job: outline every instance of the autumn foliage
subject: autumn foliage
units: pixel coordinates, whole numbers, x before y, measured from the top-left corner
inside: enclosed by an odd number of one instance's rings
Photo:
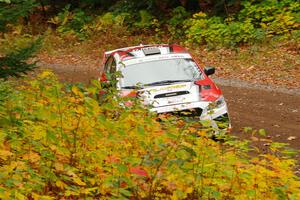
[[[98,97],[98,92],[101,87],[97,81],[93,82],[91,86],[86,87],[73,85],[65,85],[57,81],[56,76],[51,72],[47,71],[42,73],[32,80],[25,80],[22,84],[15,82],[0,82],[0,199],[107,199],[114,198],[129,199],[158,198],[165,199],[169,198],[176,199],[300,199],[300,180],[293,172],[295,161],[285,156],[284,152],[280,152],[280,145],[272,145],[265,155],[257,152],[249,157],[246,142],[228,139],[224,144],[206,137],[206,130],[196,121],[186,121],[182,118],[159,116],[149,112],[135,99],[120,99],[111,88],[105,96]],[[124,107],[124,102],[132,101],[131,107]]]

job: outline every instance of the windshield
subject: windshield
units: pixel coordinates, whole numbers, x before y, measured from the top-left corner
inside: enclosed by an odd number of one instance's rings
[[[201,79],[201,72],[194,61],[191,59],[178,58],[180,59],[172,59],[152,61],[129,65],[121,68],[121,72],[123,76],[120,81],[121,87],[130,87],[138,85],[148,85],[160,83],[165,84],[183,81],[192,81],[196,79]]]

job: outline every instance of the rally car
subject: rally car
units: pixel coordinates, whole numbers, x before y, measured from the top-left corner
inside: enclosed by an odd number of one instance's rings
[[[200,120],[211,121],[213,127],[219,128],[225,124],[216,122],[225,122],[226,126],[221,128],[226,128],[230,127],[227,105],[221,91],[209,77],[215,72],[215,67],[207,67],[201,68],[185,48],[175,44],[162,44],[158,45],[142,45],[117,49],[110,51],[104,53],[103,64],[101,70],[100,81],[107,82],[110,76],[107,74],[112,74],[119,71],[122,75],[116,81],[116,86],[122,95],[130,94],[132,90],[138,91],[138,96],[145,105],[150,105],[150,110],[159,113],[168,113],[189,111],[198,116]]]

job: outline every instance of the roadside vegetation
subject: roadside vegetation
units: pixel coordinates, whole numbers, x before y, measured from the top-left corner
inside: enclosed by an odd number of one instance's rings
[[[136,99],[119,98],[113,88],[107,89],[107,95],[100,98],[96,95],[101,88],[97,81],[90,81],[89,85],[59,82],[55,74],[49,71],[27,77],[22,76],[40,65],[55,64],[66,64],[90,66],[99,68],[103,51],[126,46],[151,43],[178,43],[186,46],[203,65],[213,65],[217,67],[218,76],[292,87],[300,87],[300,61],[299,56],[300,42],[300,2],[293,0],[236,0],[222,1],[180,0],[176,1],[138,0],[127,1],[119,0],[50,1],[46,0],[0,0],[0,199],[145,199],[165,198],[181,199],[300,199],[300,181],[293,171],[296,163],[292,156],[296,153],[285,144],[273,142],[268,138],[264,130],[245,129],[246,134],[250,134],[251,141],[225,136],[215,141],[208,137],[211,130],[206,127],[206,122],[196,123],[188,119],[150,113]],[[266,145],[265,149],[256,149],[252,142],[263,141]],[[129,102],[133,105],[124,107]]]
[[[264,153],[252,147],[250,141],[242,141],[232,138],[227,138],[224,142],[214,141],[206,136],[210,129],[205,128],[206,124],[166,115],[158,116],[147,111],[136,99],[126,98],[118,99],[113,89],[107,90],[107,95],[99,100],[96,95],[101,87],[96,80],[89,86],[63,84],[57,81],[57,77],[48,70],[31,79],[25,79],[21,85],[18,81],[1,82],[0,117],[1,124],[0,129],[0,199],[104,199],[111,198],[132,199],[153,198],[193,199],[298,199],[300,194],[300,179],[292,172],[296,162],[289,157],[295,153],[283,144],[273,142],[267,139],[263,130],[257,131],[247,130],[255,137],[262,135],[261,139],[268,142],[270,146]],[[122,106],[131,100],[131,106]]]

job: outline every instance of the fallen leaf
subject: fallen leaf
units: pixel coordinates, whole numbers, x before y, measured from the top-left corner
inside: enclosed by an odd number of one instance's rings
[[[295,136],[291,136],[286,139],[290,141],[292,140],[295,140],[297,138]]]

